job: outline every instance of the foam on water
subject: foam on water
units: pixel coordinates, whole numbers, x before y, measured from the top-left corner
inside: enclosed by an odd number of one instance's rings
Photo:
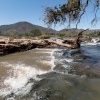
[[[82,45],[96,45],[100,44],[100,38],[94,38],[90,41],[92,42],[83,43]]]
[[[100,39],[98,38],[94,39],[92,39],[91,42],[96,43],[100,41]]]
[[[29,82],[30,79],[32,79],[36,81],[40,81],[41,79],[42,78],[38,78],[37,75],[41,75],[47,73],[51,71],[53,71],[53,69],[55,66],[55,61],[54,52],[58,49],[39,49],[37,50],[42,50],[42,53],[47,53],[51,55],[47,57],[47,58],[46,60],[44,55],[44,61],[42,57],[41,59],[42,55],[39,60],[39,61],[45,64],[50,64],[51,68],[49,71],[45,71],[38,69],[37,69],[33,66],[29,66],[19,62],[19,63],[16,64],[16,63],[11,64],[13,63],[4,62],[0,62],[0,64],[4,65],[3,66],[11,68],[11,70],[9,72],[9,76],[5,78],[7,79],[4,80],[4,86],[2,87],[7,87],[0,90],[0,96],[3,96],[4,97],[13,93],[16,95],[22,95],[22,96],[30,92],[31,89],[33,84],[34,84],[33,80],[32,82]],[[12,97],[11,99],[13,99]]]
[[[41,50],[41,52],[35,51],[38,53],[43,53],[44,55],[39,57],[38,60],[41,63],[46,64],[44,65],[49,64],[51,67],[51,69],[47,71],[42,70],[35,68],[37,67],[26,65],[25,64],[18,62],[20,63],[12,63],[4,62],[0,62],[0,64],[5,65],[3,66],[8,67],[12,69],[9,71],[9,76],[5,78],[7,79],[4,80],[4,84],[3,88],[5,86],[6,88],[1,89],[0,92],[0,96],[4,96],[4,97],[13,93],[15,94],[13,95],[24,96],[26,94],[28,94],[32,88],[33,84],[34,86],[34,81],[39,81],[42,79],[37,77],[39,76],[37,75],[41,75],[52,71],[56,71],[54,70],[53,70],[57,63],[55,63],[58,62],[58,63],[61,62],[63,63],[63,67],[67,68],[66,69],[66,74],[68,69],[69,71],[70,67],[71,66],[64,65],[66,64],[62,61],[68,62],[72,62],[74,60],[65,58],[60,58],[63,54],[63,50],[66,50],[64,49],[38,49],[39,51]],[[34,80],[31,82],[29,82],[31,78],[32,79]],[[48,55],[44,56],[46,55],[44,54],[50,54]],[[14,99],[12,98],[11,98],[12,100]],[[62,71],[61,73],[63,73]]]
[[[96,45],[100,43],[82,43],[84,44],[80,44],[83,45]]]
[[[67,58],[69,59],[62,59],[65,60],[67,62],[73,62],[73,59]]]
[[[55,59],[54,52],[58,49],[53,49],[51,53],[51,58],[52,58],[50,62],[52,64],[51,69],[52,72],[55,66]]]
[[[5,96],[10,94],[13,93],[17,95],[21,94],[19,95],[23,94],[23,95],[30,91],[31,87],[34,83],[35,82],[33,82],[29,84],[27,84],[29,80],[29,79],[33,79],[38,81],[41,79],[37,77],[37,75],[41,75],[42,74],[47,73],[47,71],[43,71],[39,69],[34,68],[30,66],[27,66],[23,64],[18,63],[20,64],[14,64],[4,63],[7,65],[5,66],[12,67],[12,70],[9,71],[10,75],[5,79],[4,84],[7,88],[5,88],[1,90],[0,91],[0,96]]]
[[[47,50],[51,50],[49,52],[47,51],[43,53],[49,53],[50,55],[50,59],[42,60],[42,59],[41,57],[39,61],[43,63],[43,64],[47,64],[51,66],[51,70],[49,71],[53,71],[53,69],[55,66],[55,56],[54,55],[55,51],[59,50],[57,49],[45,49]],[[39,49],[42,50],[44,49]]]

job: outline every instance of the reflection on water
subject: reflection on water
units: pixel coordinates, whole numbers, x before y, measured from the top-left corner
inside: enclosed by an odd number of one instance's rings
[[[80,76],[78,76],[74,74],[69,74],[70,71],[73,66],[81,66],[81,70],[84,66],[87,67],[96,68],[96,70],[93,69],[96,73],[100,71],[100,46],[99,44],[97,45],[91,45],[93,46],[87,45],[82,45],[80,49],[71,50],[64,48],[61,47],[53,49],[36,49],[24,52],[12,54],[0,57],[0,71],[1,69],[0,76],[0,80],[1,78],[0,85],[0,95],[2,99],[6,100],[14,100],[12,99],[19,100],[33,100],[34,97],[34,100],[99,100],[100,96],[100,90],[99,86],[100,82],[100,79],[90,79],[85,76],[86,75]]]

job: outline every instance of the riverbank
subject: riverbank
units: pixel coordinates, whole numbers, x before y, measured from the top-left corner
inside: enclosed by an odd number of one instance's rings
[[[57,45],[62,46],[73,49],[79,48],[81,43],[80,44],[80,39],[79,41],[79,43],[77,39],[80,37],[76,37],[76,39],[71,39],[67,40],[65,39],[63,40],[55,38],[53,39],[54,38],[48,39],[35,39],[37,40],[33,39],[14,39],[3,37],[1,37],[0,40],[0,54],[3,55],[12,53],[16,52],[20,52],[30,50],[36,48],[50,48],[55,47],[59,46]],[[100,39],[82,39],[81,42],[85,42],[84,43],[88,42],[92,42],[97,43],[95,42],[100,42]]]
[[[34,48],[37,48],[41,47],[41,48],[47,45],[47,44],[44,40],[40,40],[26,39],[14,39],[10,40],[10,38],[3,38],[5,39],[1,39],[0,42],[0,54],[4,54],[3,55],[11,53],[25,51],[30,50]]]

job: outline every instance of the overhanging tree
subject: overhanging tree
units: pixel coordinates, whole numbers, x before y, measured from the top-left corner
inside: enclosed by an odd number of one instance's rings
[[[65,4],[53,7],[54,8],[48,7],[45,9],[45,16],[44,20],[46,24],[51,25],[51,24],[64,23],[67,21],[69,26],[71,22],[75,22],[76,21],[77,25],[76,23],[76,28],[78,24],[79,23],[81,18],[84,14],[86,11],[87,13],[87,8],[89,5],[90,4],[93,6],[94,10],[94,19],[90,22],[92,22],[93,25],[93,23],[98,21],[97,12],[99,8],[100,4],[100,0],[67,0],[67,4],[65,1]]]
[[[89,5],[90,4],[93,6],[94,10],[94,17],[92,21],[91,22],[92,24],[98,21],[97,12],[99,9],[100,4],[100,0],[67,0],[67,3],[66,0],[65,1],[65,4],[53,7],[54,8],[49,7],[48,6],[45,10],[44,16],[45,15],[44,21],[47,25],[51,26],[49,25],[60,23],[67,23],[68,21],[68,25],[69,27],[71,23],[76,22],[76,27],[77,29],[77,25],[81,22],[80,21],[85,12],[87,12],[87,8]],[[79,44],[80,33],[78,34],[78,38],[74,40],[78,40],[74,43],[76,46],[71,46],[71,48],[75,48],[79,47],[78,44]]]

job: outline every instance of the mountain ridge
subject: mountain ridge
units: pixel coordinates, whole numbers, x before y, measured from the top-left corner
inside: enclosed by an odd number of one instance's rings
[[[74,29],[76,33],[78,33],[83,30],[85,29],[79,29],[75,30],[75,28],[67,29],[63,29],[59,31],[51,29],[52,28],[48,28],[37,25],[35,25],[31,23],[24,21],[21,22],[18,22],[13,24],[3,25],[0,26],[0,32],[5,33],[9,32],[10,31],[14,30],[18,32],[23,33],[31,31],[33,29],[38,29],[43,33],[70,33],[74,31]],[[100,31],[100,29],[95,29],[93,30],[88,30],[84,33],[93,33],[95,31]]]
[[[16,31],[24,33],[22,32],[28,32],[32,30],[33,29],[40,29],[43,34],[43,32],[46,33],[54,33],[55,31],[56,30],[46,28],[41,26],[32,24],[28,22],[17,22],[17,23],[6,25],[1,25],[0,27],[0,31],[3,32],[7,32],[12,30],[16,30]]]
[[[84,30],[85,29],[78,29],[72,28],[70,29],[63,29],[58,32],[61,33],[75,33],[73,32],[78,33]],[[84,32],[85,33],[90,34],[91,33],[99,31],[100,33],[100,29],[95,29],[91,30],[93,29],[89,29]]]

